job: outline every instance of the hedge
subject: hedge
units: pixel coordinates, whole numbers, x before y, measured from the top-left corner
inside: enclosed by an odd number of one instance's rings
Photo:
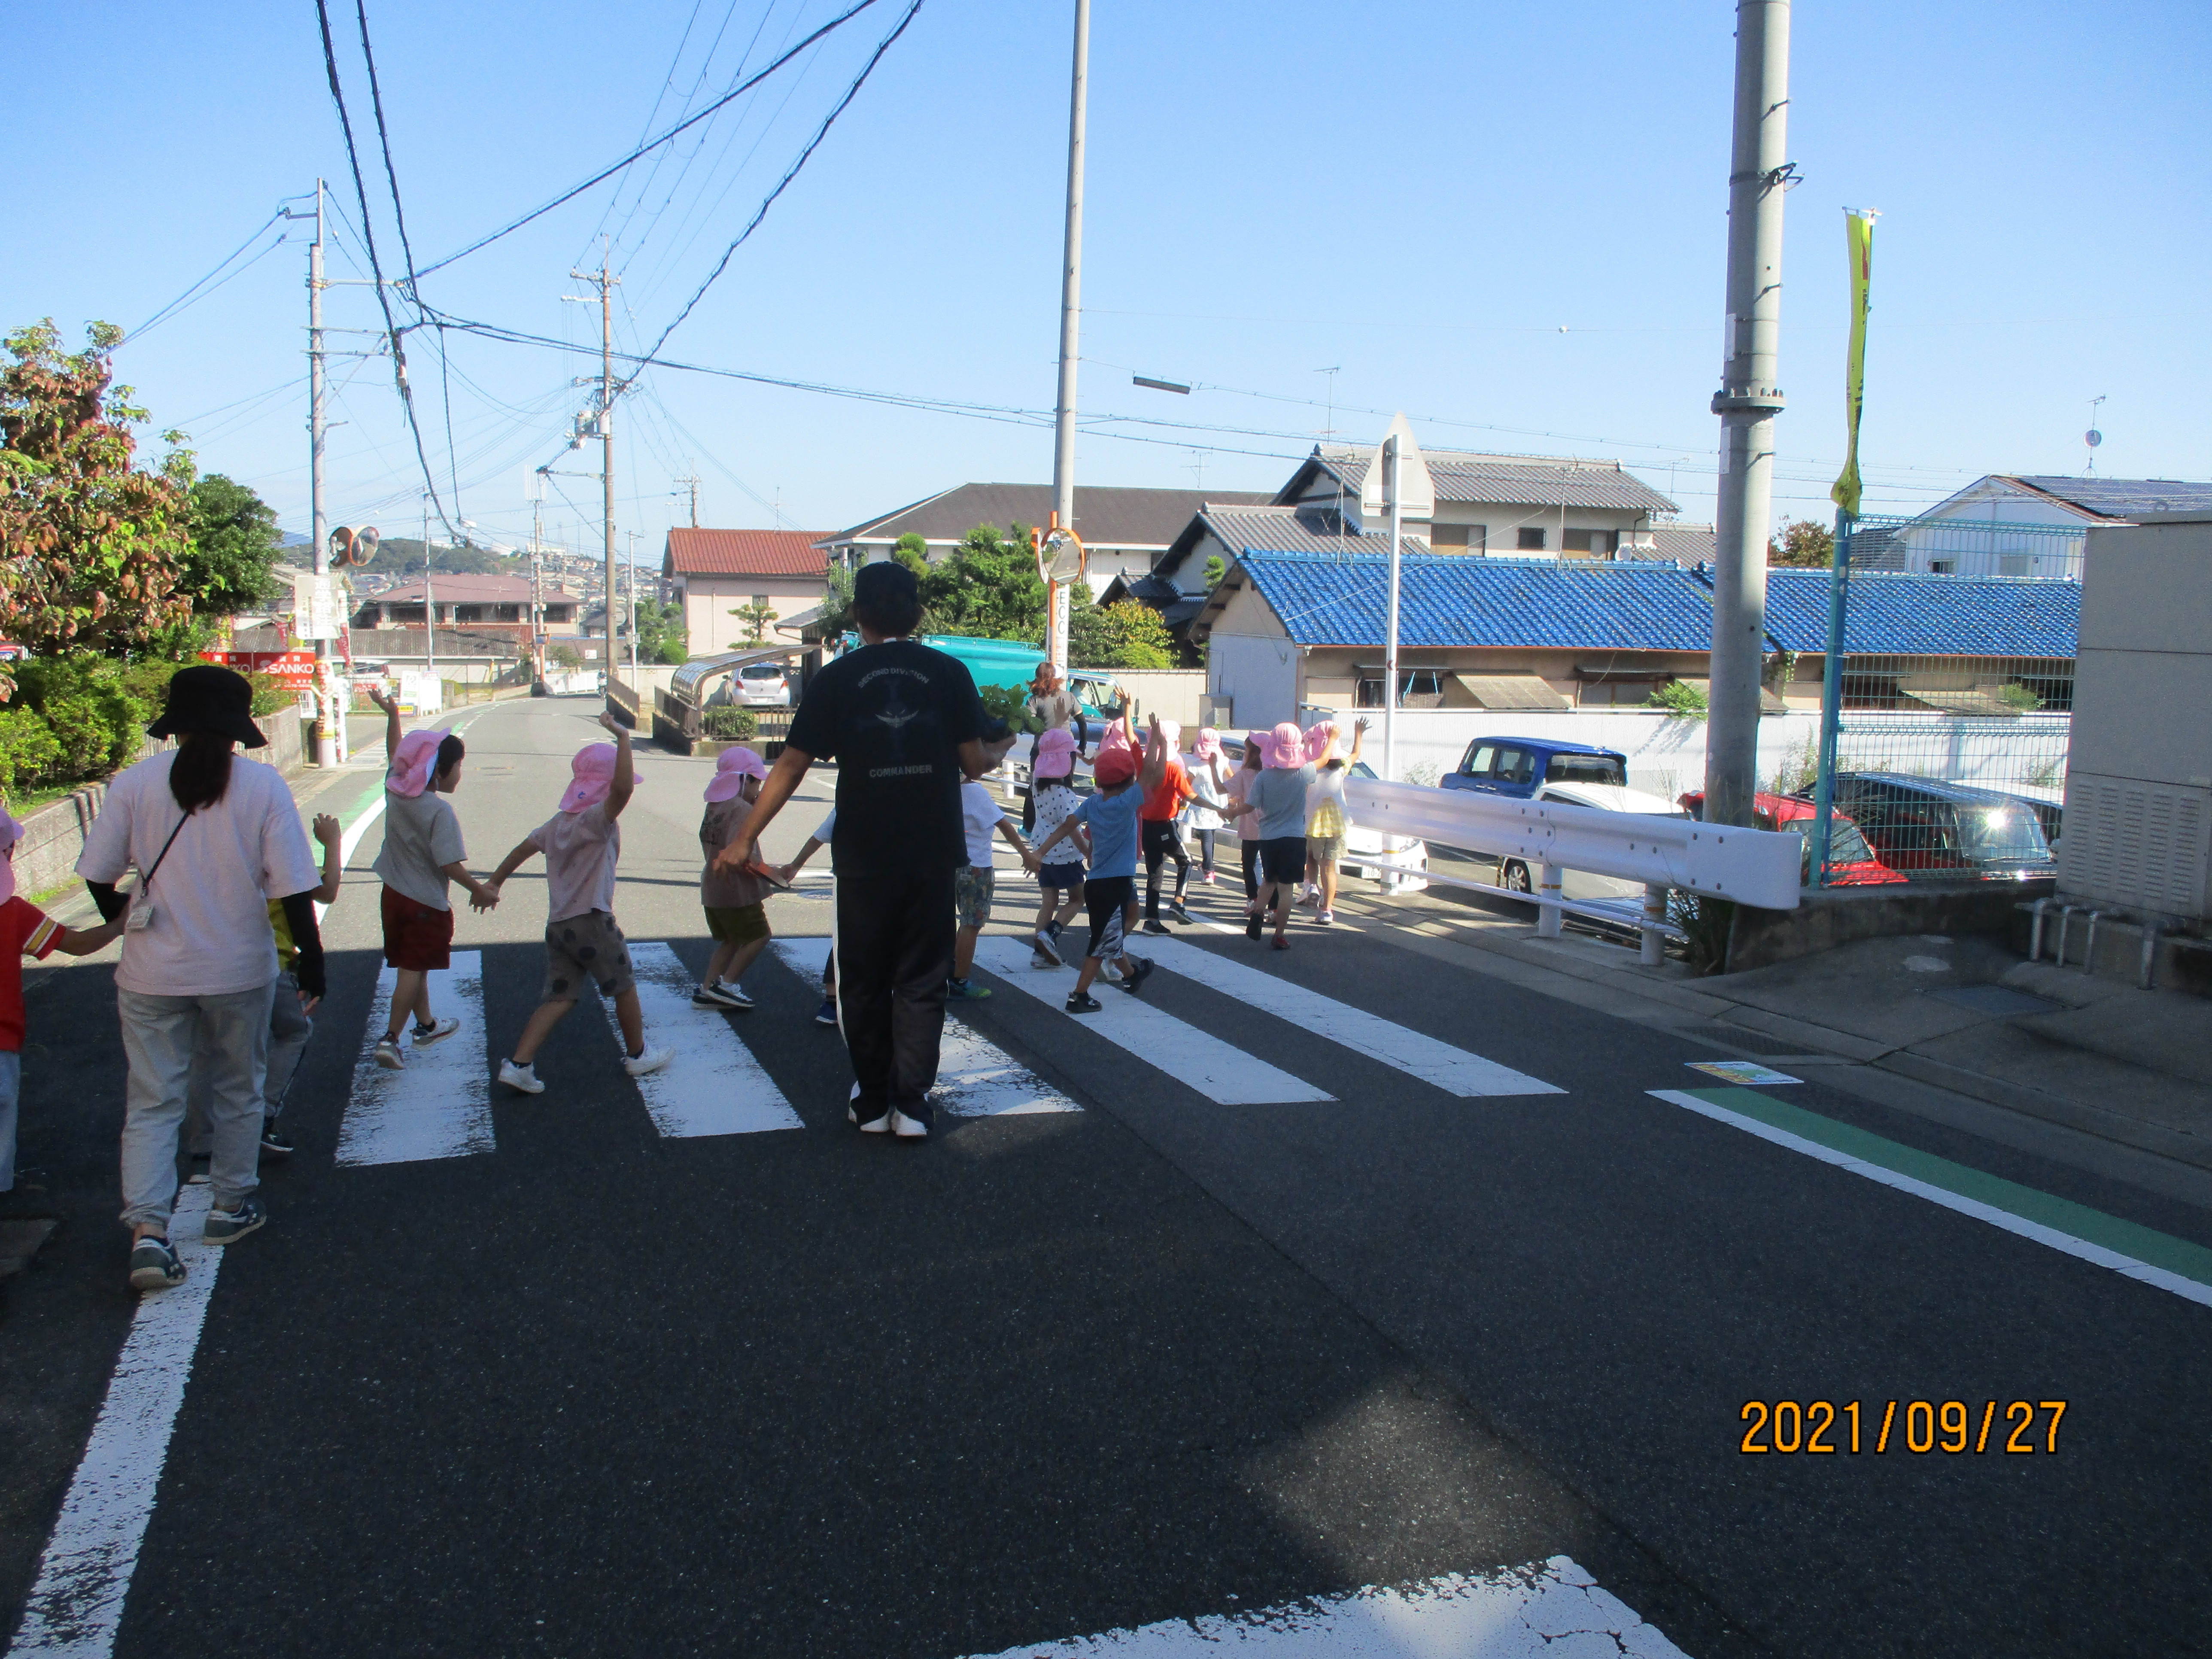
[[[161,660],[124,663],[88,653],[26,659],[14,665],[15,693],[11,703],[0,709],[0,788],[14,793],[101,779],[131,763],[141,751],[150,724],[164,705],[167,681],[185,663]],[[293,706],[295,696],[267,675],[254,674],[252,711],[258,717]]]

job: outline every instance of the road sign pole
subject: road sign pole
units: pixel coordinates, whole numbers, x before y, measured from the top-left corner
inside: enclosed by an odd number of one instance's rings
[[[1384,452],[1384,481],[1388,496],[1389,547],[1387,556],[1388,580],[1383,717],[1383,778],[1396,781],[1395,718],[1398,702],[1402,499],[1400,474],[1401,447],[1395,434],[1386,438]]]

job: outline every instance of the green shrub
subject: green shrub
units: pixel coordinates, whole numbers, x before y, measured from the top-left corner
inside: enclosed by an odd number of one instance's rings
[[[47,775],[60,755],[60,748],[46,720],[27,707],[0,708],[0,787],[12,793],[27,790]]]
[[[1674,679],[1662,686],[1647,696],[1646,706],[1662,709],[1673,717],[1704,720],[1709,716],[1709,704],[1706,692],[1702,688]]]
[[[979,695],[987,715],[1005,720],[1015,732],[1040,732],[1043,728],[1043,721],[1029,712],[1026,706],[1028,694],[1024,688],[994,685],[979,688]]]
[[[1997,701],[2010,711],[2019,713],[2034,712],[2043,708],[2042,700],[2033,690],[2015,683],[2003,685],[1995,694]]]
[[[1729,939],[1735,907],[1734,902],[1710,897],[1675,887],[1668,894],[1669,918],[1685,934],[1684,957],[1688,966],[1699,975],[1717,975],[1725,971]]]
[[[100,701],[87,695],[72,694],[48,696],[38,714],[47,727],[57,750],[47,775],[52,781],[73,781],[96,778],[111,770],[110,757],[118,734]]]
[[[246,675],[252,690],[252,714],[256,716],[276,714],[297,706],[298,694],[284,687],[273,677],[259,672]]]
[[[707,736],[719,739],[740,741],[750,740],[757,735],[759,724],[750,710],[726,706],[718,706],[704,709],[702,719],[702,729]]]

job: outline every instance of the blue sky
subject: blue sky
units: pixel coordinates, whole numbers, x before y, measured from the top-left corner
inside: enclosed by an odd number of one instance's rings
[[[1086,430],[1078,477],[1096,483],[1273,489],[1323,429],[1368,441],[1402,408],[1427,446],[1620,458],[1704,521],[1712,507],[1733,9],[1719,0],[1535,8],[1459,3],[1094,0],[1082,406],[1190,425]],[[2202,274],[2209,265],[2204,7],[1864,1],[1796,9],[1790,148],[1806,182],[1789,197],[1778,514],[1820,515],[1842,451],[1843,205],[1880,208],[1865,448],[1870,510],[1911,510],[1988,471],[2079,472],[2091,397],[2105,394],[2098,471],[2122,476],[2212,477]],[[1071,3],[928,0],[819,150],[666,349],[669,357],[790,379],[1033,411],[1053,402]],[[0,247],[0,324],[145,321],[321,173],[349,218],[360,218],[309,3],[39,7],[13,19],[9,234]],[[635,0],[628,7],[371,0],[370,19],[410,243],[427,264],[588,175],[842,8],[825,0]],[[672,481],[696,465],[706,523],[833,529],[967,479],[1048,480],[1050,430],[656,369],[618,411],[617,517],[647,559],[687,510]],[[648,182],[642,167],[422,282],[424,297],[449,314],[595,344],[598,325],[567,272],[613,232],[620,343],[649,341],[683,304],[905,7],[883,0],[678,147]],[[156,425],[189,428],[204,465],[252,482],[295,530],[306,527],[303,245],[280,246],[118,356]],[[528,469],[558,454],[590,358],[450,335],[452,451],[431,338],[413,335],[409,355],[434,470],[488,538],[526,536]],[[422,485],[385,362],[339,362],[329,495],[334,520],[413,534]],[[349,4],[332,19],[386,267],[401,264]],[[546,507],[549,538],[597,516],[595,482],[569,477]],[[367,330],[378,320],[366,288],[334,289],[327,321]],[[1132,371],[1199,385],[1188,398],[1132,387]],[[357,273],[339,233],[330,273]]]

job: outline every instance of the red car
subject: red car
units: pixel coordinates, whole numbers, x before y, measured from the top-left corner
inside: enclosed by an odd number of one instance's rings
[[[1880,862],[1852,820],[1840,812],[1832,811],[1829,886],[1901,884],[1907,877]],[[1809,882],[1810,845],[1818,811],[1814,803],[1802,799],[1760,792],[1754,796],[1754,827],[1794,834],[1806,840],[1806,879]],[[1695,818],[1703,819],[1704,791],[1695,791],[1680,795],[1678,802]]]

